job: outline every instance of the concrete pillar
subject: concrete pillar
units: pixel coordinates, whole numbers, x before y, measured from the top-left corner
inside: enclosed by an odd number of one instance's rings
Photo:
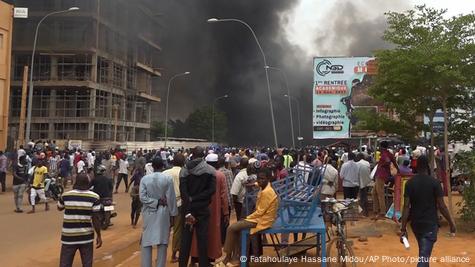
[[[108,84],[111,85],[113,84],[113,64],[115,64],[111,61],[110,60],[106,61],[108,62]]]
[[[149,115],[147,119],[147,123],[149,126],[148,130],[147,128],[146,130],[145,137],[145,141],[150,141],[150,134],[151,118],[151,105],[149,105],[151,104],[147,105]]]
[[[98,82],[97,77],[98,62],[98,58],[97,54],[93,54],[91,60],[91,62],[90,79],[93,82]]]
[[[92,89],[91,87],[90,92],[90,94],[89,99],[90,97],[89,104],[89,116],[92,121],[88,123],[88,132],[87,136],[89,140],[93,140],[94,139],[94,135],[95,127],[94,120],[96,112],[96,89]]]
[[[110,93],[107,93],[107,109],[105,110],[108,110],[108,115],[107,117],[112,120],[113,118],[113,112],[114,114],[113,107],[113,98],[112,93],[108,92]]]
[[[121,109],[122,113],[121,120],[122,118],[122,133],[121,138],[118,139],[122,141],[127,141],[126,121],[126,107],[127,101],[125,92],[124,90],[124,95],[121,99],[121,104],[123,108]]]
[[[48,130],[48,139],[57,139],[57,138],[54,127],[54,123],[56,120],[56,98],[57,98],[55,89],[51,89],[50,91],[49,106],[49,111],[48,113],[51,120],[49,121]]]
[[[50,56],[51,63],[50,68],[50,79],[54,81],[58,80],[58,57],[56,56]]]
[[[94,135],[95,127],[94,122],[89,122],[88,125],[87,138],[88,140],[92,140],[94,139]]]
[[[91,87],[90,92],[89,110],[89,117],[90,117],[94,118],[96,114],[96,89],[92,89]]]
[[[122,80],[123,88],[126,89],[127,89],[127,66],[124,66],[122,72]]]
[[[136,137],[135,132],[136,128],[134,127],[132,127],[129,135],[129,139],[127,139],[133,142],[136,141]]]
[[[135,97],[133,102],[132,100],[132,108],[131,113],[132,111],[132,117],[131,115],[132,122],[136,122],[136,110],[137,102]],[[134,141],[136,141],[136,132],[135,134],[136,129],[137,128],[133,127],[130,135],[129,140]]]

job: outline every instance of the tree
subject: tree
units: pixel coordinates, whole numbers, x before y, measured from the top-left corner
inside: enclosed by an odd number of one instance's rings
[[[463,201],[457,204],[460,208],[459,213],[464,221],[469,222],[475,222],[475,149],[470,151],[465,151],[456,155],[454,164],[454,168],[464,175],[469,179],[470,185],[464,189],[463,196]]]
[[[356,125],[352,128],[355,130],[366,130],[371,131],[377,133],[383,131],[388,134],[396,134],[401,136],[402,140],[407,142],[411,142],[415,141],[415,137],[419,129],[415,125],[408,122],[404,120],[394,120],[390,118],[386,115],[378,113],[374,110],[368,109],[363,109],[359,108],[361,109],[356,109],[353,113],[357,120]]]
[[[403,13],[392,12],[386,13],[388,22],[388,28],[385,32],[383,38],[394,45],[393,49],[382,50],[376,53],[379,68],[374,85],[370,90],[372,95],[386,103],[390,108],[394,108],[401,117],[414,119],[418,116],[425,114],[429,116],[431,127],[433,120],[436,109],[442,108],[444,112],[444,147],[448,147],[449,112],[457,109],[460,99],[469,99],[474,97],[471,88],[475,88],[473,75],[475,62],[475,14],[461,15],[450,18],[445,18],[446,10],[437,10],[424,5]],[[445,153],[446,171],[446,176],[449,180],[448,153]],[[449,187],[449,206],[452,214],[452,199]]]
[[[212,138],[212,106],[205,106],[196,110],[190,114],[186,121],[187,126],[189,131],[188,136],[190,137],[211,140]],[[219,142],[223,142],[227,134],[227,119],[226,114],[216,109],[215,110],[214,118],[215,120],[215,141]]]
[[[458,102],[460,108],[449,111],[449,141],[452,142],[461,141],[467,143],[474,138],[475,134],[475,97],[475,92],[472,92],[469,98],[459,98]]]
[[[173,130],[173,137],[181,138],[185,138],[188,137],[187,135],[189,132],[187,124],[181,120],[178,119],[174,121],[172,120],[170,120],[168,124]]]
[[[153,121],[151,124],[150,134],[152,140],[158,139],[159,137],[163,137],[165,133],[164,132],[165,128],[164,123],[163,121]],[[173,136],[173,128],[168,125],[168,136]]]

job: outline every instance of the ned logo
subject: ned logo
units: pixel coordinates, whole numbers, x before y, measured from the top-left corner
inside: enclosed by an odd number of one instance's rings
[[[317,73],[321,76],[324,76],[329,73],[334,74],[342,74],[344,73],[343,69],[343,65],[333,65],[329,60],[325,59],[317,64],[316,69]]]

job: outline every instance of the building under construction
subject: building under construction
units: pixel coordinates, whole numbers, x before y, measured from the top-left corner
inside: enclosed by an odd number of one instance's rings
[[[30,139],[75,139],[95,141],[148,141],[150,137],[151,105],[160,99],[151,95],[153,79],[161,76],[157,63],[161,50],[157,37],[160,27],[158,19],[160,15],[153,0],[23,0],[12,1],[16,7],[29,7],[29,19],[14,19],[9,136],[18,139],[22,91],[23,70],[25,65],[30,65],[35,28],[40,19],[49,13],[74,7],[80,7],[77,11],[50,16],[40,25],[34,67],[34,91]]]

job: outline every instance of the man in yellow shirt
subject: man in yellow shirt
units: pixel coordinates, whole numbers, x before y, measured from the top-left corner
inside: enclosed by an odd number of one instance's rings
[[[28,212],[28,214],[35,213],[35,204],[36,196],[38,195],[40,199],[40,200],[44,201],[45,205],[45,210],[48,212],[49,208],[45,194],[44,187],[44,182],[45,176],[48,172],[48,170],[46,166],[45,167],[43,161],[39,160],[34,170],[34,174],[33,181],[30,193],[30,197],[32,208],[32,210]]]
[[[241,230],[250,229],[250,234],[252,235],[271,227],[276,219],[279,203],[278,197],[268,180],[272,179],[272,173],[270,169],[266,168],[261,168],[258,172],[257,182],[261,190],[258,194],[255,212],[251,214],[244,219],[237,222],[230,226],[227,230],[226,238],[223,250],[226,254],[225,260],[217,265],[223,266],[227,264],[235,257],[239,256],[240,236]]]

